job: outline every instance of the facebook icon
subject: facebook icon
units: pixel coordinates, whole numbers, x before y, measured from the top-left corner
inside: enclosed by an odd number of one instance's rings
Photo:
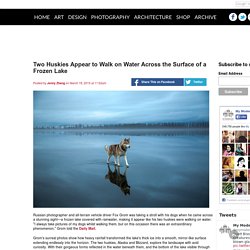
[[[229,16],[229,20],[232,21],[236,21],[237,19],[237,14],[235,13],[231,13]]]
[[[137,86],[139,82],[139,79],[133,78],[132,79],[132,84],[130,85],[135,86]]]

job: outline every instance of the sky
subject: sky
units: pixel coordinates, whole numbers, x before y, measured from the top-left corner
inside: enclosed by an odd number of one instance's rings
[[[209,91],[34,91],[34,126],[58,125],[71,124],[82,124],[89,125],[108,124],[131,123],[147,123],[170,122],[209,121]]]

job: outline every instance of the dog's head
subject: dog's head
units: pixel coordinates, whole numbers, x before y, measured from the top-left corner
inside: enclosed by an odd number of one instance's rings
[[[121,143],[123,147],[128,148],[130,148],[130,138],[127,139],[126,137],[125,139],[123,139]]]

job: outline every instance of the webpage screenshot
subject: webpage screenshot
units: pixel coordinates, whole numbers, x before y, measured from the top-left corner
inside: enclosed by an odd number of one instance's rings
[[[0,9],[0,46],[2,130],[1,135],[4,149],[1,164],[4,169],[1,186],[3,198],[3,217],[5,232],[4,249],[75,249],[188,249],[245,250],[250,249],[250,100],[249,96],[250,76],[250,9],[111,9],[28,9]],[[249,6],[247,1],[236,1],[235,7]]]

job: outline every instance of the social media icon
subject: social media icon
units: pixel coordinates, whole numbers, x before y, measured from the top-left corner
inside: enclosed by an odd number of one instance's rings
[[[250,14],[248,14],[248,19],[250,22]]]
[[[231,13],[229,16],[229,20],[232,21],[236,21],[237,19],[237,14],[235,13]]]
[[[247,120],[247,114],[238,114],[235,116],[236,120]]]
[[[240,13],[238,17],[240,21],[245,21],[247,17],[245,13]]]
[[[191,80],[186,80],[186,84],[189,85],[191,82]]]

